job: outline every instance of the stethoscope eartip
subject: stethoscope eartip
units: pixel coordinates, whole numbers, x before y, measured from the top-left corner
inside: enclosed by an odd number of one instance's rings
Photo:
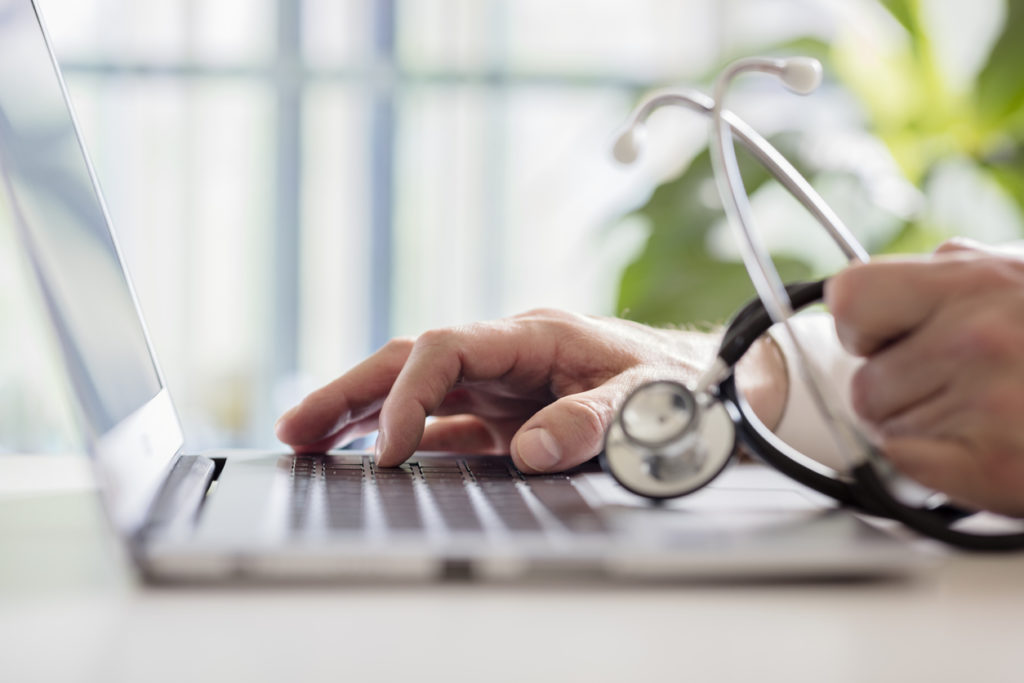
[[[626,165],[631,164],[636,161],[641,152],[646,135],[646,127],[640,124],[636,123],[627,128],[617,137],[612,150],[614,158],[620,163]]]
[[[816,59],[809,57],[793,57],[784,60],[779,76],[788,89],[798,94],[806,95],[812,92],[820,86],[823,72],[821,63]]]

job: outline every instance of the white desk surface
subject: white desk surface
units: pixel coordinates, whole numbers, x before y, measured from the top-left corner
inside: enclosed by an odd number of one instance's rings
[[[626,586],[611,584],[516,586],[450,583],[429,585],[251,589],[153,588],[137,583],[117,541],[105,528],[84,459],[74,457],[0,455],[0,681],[403,681],[607,681],[1024,681],[1024,556],[955,555],[935,573],[911,581],[859,584]]]

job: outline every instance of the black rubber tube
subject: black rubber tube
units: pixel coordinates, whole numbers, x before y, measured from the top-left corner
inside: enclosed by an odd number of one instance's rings
[[[885,509],[887,516],[900,522],[909,528],[921,534],[960,549],[979,552],[1010,552],[1024,550],[1024,533],[992,534],[977,534],[951,528],[949,520],[929,510],[923,510],[907,506],[894,499],[870,462],[865,462],[853,469],[852,473],[859,489]]]
[[[731,405],[736,416],[737,436],[751,454],[796,481],[835,500],[841,504],[870,514],[897,519],[918,532],[957,547],[976,550],[1005,550],[1024,549],[1024,534],[978,535],[951,529],[950,524],[974,513],[951,505],[944,505],[929,509],[911,508],[895,499],[878,477],[871,465],[866,463],[855,468],[849,481],[840,480],[807,467],[775,447],[768,431],[756,417],[751,417],[751,409],[737,389],[734,376],[730,375],[717,386],[720,398]],[[757,339],[767,332],[773,323],[760,300],[754,299],[737,312],[724,333],[718,356],[732,368]],[[825,280],[790,284],[787,289],[794,311],[822,301]]]

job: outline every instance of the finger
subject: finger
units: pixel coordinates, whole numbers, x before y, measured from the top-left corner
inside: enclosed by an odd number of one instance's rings
[[[520,396],[490,388],[483,390],[468,386],[463,382],[459,382],[452,390],[448,392],[440,405],[432,412],[432,416],[445,416],[470,414],[487,419],[507,419],[518,416],[522,418],[520,422],[551,401],[550,396],[545,400]]]
[[[332,433],[323,439],[305,444],[292,445],[293,451],[297,453],[324,453],[335,447],[343,445],[363,436],[369,435],[377,430],[377,413],[356,422],[346,424],[344,427]]]
[[[950,384],[958,369],[958,362],[947,353],[943,353],[943,343],[947,336],[943,331],[942,315],[937,315],[907,336],[875,353],[854,374],[851,384],[851,396],[854,409],[859,416],[872,423],[879,424],[934,397]]]
[[[477,427],[488,434],[487,440],[481,442],[489,445],[479,447],[479,452],[494,452],[507,453],[511,437],[526,418],[536,412],[544,403],[530,399],[519,399],[477,392],[457,387],[446,395],[440,406],[433,412],[432,416],[457,416],[468,419],[472,415],[483,419]],[[379,424],[379,411],[373,411],[357,421],[346,423],[324,438],[310,443],[293,445],[293,451],[300,453],[321,453],[378,430]],[[469,442],[457,447],[462,437],[458,435],[457,423],[451,423],[453,446],[447,446],[440,441],[428,443],[428,436],[438,438],[445,433],[444,424],[440,419],[432,435],[431,429],[434,425],[428,426],[418,448],[422,450],[458,450],[466,452],[478,449]],[[513,426],[507,428],[502,426],[507,422]]]
[[[508,453],[511,438],[523,420],[497,421],[485,420],[473,415],[460,415],[436,419],[426,426],[423,437],[418,447],[419,450],[452,451],[466,453],[497,454]]]
[[[948,385],[931,396],[906,410],[895,414],[876,425],[876,431],[885,438],[905,436],[951,437],[962,427],[962,419],[954,419],[957,415],[962,416],[964,394],[954,385]]]
[[[537,413],[523,425],[513,439],[510,448],[510,453],[518,468],[528,474],[568,469],[588,460],[600,452],[606,431],[614,416],[616,407],[631,388],[621,380],[613,380],[594,389],[561,398]]]
[[[964,444],[956,440],[926,437],[911,436],[890,438],[883,441],[882,450],[886,456],[899,471],[925,486],[942,492],[956,500],[975,507],[993,509],[987,505],[983,474],[978,460]]]
[[[350,422],[357,421],[378,410],[408,357],[414,343],[407,339],[394,339],[361,363],[332,382],[307,396],[304,400],[281,417],[275,427],[277,437],[284,443],[294,446],[308,446],[332,440]]]
[[[532,327],[506,320],[460,328],[427,332],[418,339],[381,409],[380,426],[376,458],[380,467],[396,466],[410,457],[422,439],[425,418],[434,413],[460,378],[469,382],[509,377],[521,363],[539,378],[546,378],[551,371],[545,358],[553,357],[550,351],[551,339],[535,333]],[[538,378],[537,383],[543,385],[544,381]]]
[[[825,287],[825,300],[834,318],[838,335],[844,347],[856,355],[869,355],[890,341],[904,335],[932,316],[934,312],[945,298],[949,285],[943,268],[948,262],[912,260],[882,260],[847,268],[828,280]]]
[[[985,245],[972,239],[964,237],[954,237],[946,241],[936,248],[935,253],[940,255],[945,254],[968,252],[982,252],[991,253],[994,251]]]

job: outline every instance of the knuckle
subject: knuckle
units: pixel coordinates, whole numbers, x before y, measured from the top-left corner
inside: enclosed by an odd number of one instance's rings
[[[570,325],[578,318],[575,314],[559,309],[547,307],[541,307],[528,310],[513,317],[519,323],[530,325],[531,324],[558,327]]]
[[[452,328],[437,328],[423,332],[416,340],[415,345],[421,348],[443,348],[452,345],[457,332]]]
[[[582,315],[555,308],[536,308],[521,314],[515,318],[517,324],[524,330],[531,330],[536,333],[544,335],[554,339],[564,340],[574,336],[581,328],[585,319]]]
[[[978,245],[971,240],[958,236],[946,240],[939,245],[935,250],[935,254],[940,255],[968,251],[973,252],[978,250]]]
[[[528,310],[520,314],[521,317],[548,319],[563,319],[572,315],[568,312],[564,310],[552,307],[537,307]]]
[[[410,337],[396,337],[389,340],[383,347],[383,351],[390,355],[399,355],[404,356],[408,354],[414,346],[415,340]]]
[[[611,417],[611,407],[584,395],[576,395],[566,398],[564,407],[569,418],[569,423],[573,425],[574,436],[581,442],[589,445],[598,444],[603,440],[606,427]]]

